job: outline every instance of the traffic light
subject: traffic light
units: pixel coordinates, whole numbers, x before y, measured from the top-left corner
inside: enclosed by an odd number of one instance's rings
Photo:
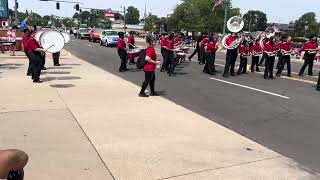
[[[80,14],[82,11],[82,9],[79,9]]]
[[[60,10],[60,3],[58,1],[56,4],[56,9],[59,10]]]
[[[17,0],[15,2],[17,10],[19,8],[19,4]]]
[[[80,7],[79,4],[75,4],[77,5],[74,7],[76,7],[76,11],[80,11]]]

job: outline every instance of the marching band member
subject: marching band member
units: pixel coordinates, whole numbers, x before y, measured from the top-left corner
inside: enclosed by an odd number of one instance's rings
[[[264,75],[264,79],[275,79],[275,77],[273,75],[273,70],[275,58],[277,52],[275,44],[275,38],[273,37],[271,37],[269,41],[269,43],[266,43],[264,49],[265,54],[266,52],[266,66]]]
[[[145,60],[146,62],[144,66],[145,77],[145,81],[143,82],[141,90],[139,94],[140,97],[149,97],[149,95],[145,94],[145,91],[148,85],[150,85],[150,92],[151,90],[150,96],[159,96],[159,94],[155,92],[155,74],[156,64],[157,66],[160,62],[161,61],[157,60],[157,54],[154,48],[155,44],[154,39],[151,35],[149,35],[146,37],[146,41],[149,45],[149,46],[146,51],[146,56]]]
[[[202,41],[199,43],[200,50],[199,54],[200,52],[200,57],[199,64],[205,64],[206,59],[205,48],[206,44],[207,46],[208,41],[208,37],[206,37],[208,36],[204,37]]]
[[[135,45],[135,41],[134,36],[132,30],[129,34],[128,39],[128,43],[129,49],[134,49]],[[135,64],[134,57],[135,59],[135,54],[128,54],[129,63],[130,65]]]
[[[59,52],[53,53],[52,54],[52,55],[54,66],[60,66],[59,59],[60,61],[60,51]]]
[[[119,38],[117,42],[117,44],[118,54],[121,60],[121,64],[119,70],[119,72],[123,72],[128,71],[127,66],[127,54],[126,50],[127,52],[126,44],[124,40],[124,34],[123,32],[119,32],[118,34]]]
[[[24,33],[22,37],[22,40],[21,40],[24,50],[24,52],[27,57],[29,61],[29,64],[27,72],[27,76],[32,76],[33,72],[32,71],[32,63],[28,50],[27,46],[27,42],[29,38],[26,35],[26,34],[29,29],[24,29],[24,31],[23,29]]]
[[[262,66],[264,62],[267,57],[266,52],[265,54],[264,49],[262,49],[263,53],[262,57],[259,63],[260,66]],[[269,38],[266,38],[262,40],[262,44],[264,48],[269,41]]]
[[[174,54],[173,54],[175,50],[174,49],[174,35],[172,32],[169,36],[169,38],[166,45],[167,53],[167,63],[169,64],[169,68],[168,72],[169,76],[171,76],[175,75],[174,72],[175,65]]]
[[[208,39],[208,43],[206,49],[206,56],[207,58],[205,66],[203,71],[204,73],[208,73],[210,75],[216,75],[215,72],[215,58],[216,52],[218,49],[218,45],[216,41],[215,41],[213,37],[209,37]]]
[[[199,62],[201,58],[200,57],[200,46],[199,45],[203,38],[203,34],[202,36],[203,33],[200,33],[197,39],[196,46],[195,50],[194,51],[188,59],[189,59],[190,62],[191,60],[196,53],[198,53],[198,60]]]
[[[34,34],[33,30],[28,30],[26,34],[26,36],[28,39],[27,44],[28,52],[32,62],[32,72],[33,70],[32,78],[34,83],[40,83],[43,81],[40,81],[40,76],[42,68],[43,59],[43,55],[46,50],[42,49],[39,44],[34,38]]]
[[[285,64],[287,64],[287,76],[290,77],[291,77],[291,58],[292,48],[291,37],[289,37],[283,36],[282,39],[283,42],[282,42],[280,47],[281,55],[279,58],[279,61],[281,61],[280,67],[279,67],[277,72],[276,74],[277,76],[281,76],[281,74],[284,68]]]
[[[299,73],[299,76],[302,76],[305,70],[306,66],[308,66],[308,75],[311,76],[313,75],[313,63],[315,59],[316,54],[318,50],[317,47],[318,47],[317,42],[317,37],[315,35],[311,35],[310,37],[310,41],[305,43],[303,47],[303,48],[305,51],[305,60],[303,65]]]
[[[286,42],[287,41],[283,39],[282,38],[280,42],[277,38],[276,40],[276,44],[275,42],[276,48],[278,51],[277,55],[278,59],[278,60],[277,64],[276,69],[279,69],[282,64],[283,64],[282,57],[281,48],[282,44]]]
[[[167,54],[167,47],[166,47],[168,39],[168,35],[166,33],[162,38],[160,42],[161,50],[161,54],[163,58],[163,62],[161,67],[160,72],[163,72],[168,70]]]
[[[177,46],[182,44],[182,41],[181,34],[178,34],[174,39],[174,46]]]
[[[259,40],[255,40],[254,43],[254,45],[252,47],[252,59],[251,68],[251,72],[255,72],[255,70],[258,72],[260,72],[259,67],[259,58],[261,53],[262,55],[262,51]]]
[[[237,49],[237,47],[234,47],[234,49],[228,49],[227,51],[226,58],[226,62],[224,70],[223,77],[228,78],[229,76],[229,71],[231,76],[235,76],[234,71],[235,62],[236,62],[238,54]],[[232,33],[226,40],[226,44],[229,46],[233,44],[236,40],[237,36],[237,33]]]
[[[246,40],[245,39],[242,43],[242,44],[239,49],[240,55],[240,65],[238,70],[237,75],[240,75],[241,73],[245,74],[247,70],[247,58],[250,54],[249,53],[249,47]]]

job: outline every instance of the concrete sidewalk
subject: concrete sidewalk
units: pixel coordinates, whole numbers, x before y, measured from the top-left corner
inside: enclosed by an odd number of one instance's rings
[[[26,180],[67,179],[75,179],[106,180],[110,179],[127,180],[177,179],[184,180],[241,179],[245,180],[268,179],[319,179],[320,175],[281,155],[180,106],[160,97],[155,97],[144,99],[137,96],[140,87],[102,70],[69,54],[65,54],[61,61],[62,67],[52,67],[52,59],[47,59],[48,69],[42,77],[45,82],[41,84],[33,84],[30,78],[25,76],[27,62],[23,56],[13,57],[0,56],[0,81],[2,94],[0,98],[0,148],[19,148],[25,150],[30,156],[30,162],[26,168]],[[144,76],[141,72],[141,82]]]

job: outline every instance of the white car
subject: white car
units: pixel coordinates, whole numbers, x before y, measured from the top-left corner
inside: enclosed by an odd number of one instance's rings
[[[113,46],[117,44],[118,38],[119,38],[118,33],[117,31],[113,30],[109,29],[111,30],[102,30],[100,37],[100,45],[102,46],[104,45],[108,47],[109,46],[113,45]]]

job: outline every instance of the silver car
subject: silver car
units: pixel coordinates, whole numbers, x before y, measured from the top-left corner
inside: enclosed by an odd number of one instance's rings
[[[100,40],[100,45],[102,46],[104,45],[108,47],[109,46],[115,46],[117,43],[119,36],[118,37],[118,32],[114,30],[108,29],[110,30],[102,30],[100,37],[101,41]]]

